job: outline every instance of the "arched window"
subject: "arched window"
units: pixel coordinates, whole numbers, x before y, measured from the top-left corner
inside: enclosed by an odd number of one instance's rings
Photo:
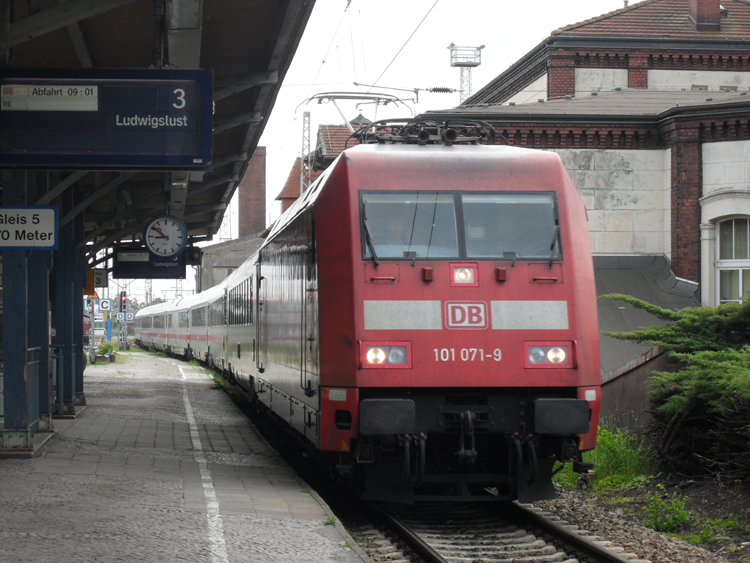
[[[750,293],[750,218],[735,218],[723,221],[718,226],[717,247],[718,259],[716,263],[718,271],[718,303],[739,302]]]

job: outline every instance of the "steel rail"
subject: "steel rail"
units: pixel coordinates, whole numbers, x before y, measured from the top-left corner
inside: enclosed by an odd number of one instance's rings
[[[630,559],[625,558],[609,550],[593,541],[587,539],[576,533],[571,531],[516,503],[509,503],[510,513],[515,513],[520,519],[524,520],[582,554],[600,563],[630,563]]]
[[[404,542],[421,557],[428,563],[451,563],[442,556],[424,540],[405,526],[396,518],[381,507],[374,503],[366,502],[365,504],[369,512],[374,512],[376,516],[382,520],[388,527],[395,531]]]

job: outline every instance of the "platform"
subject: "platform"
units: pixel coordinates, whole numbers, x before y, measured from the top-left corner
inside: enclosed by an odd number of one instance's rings
[[[368,560],[353,543],[322,500],[279,458],[222,390],[216,388],[204,369],[155,355],[134,351],[118,354],[118,363],[90,365],[85,372],[86,407],[73,420],[55,420],[56,434],[42,444],[32,459],[0,459],[0,560],[18,562],[155,562],[352,563]]]

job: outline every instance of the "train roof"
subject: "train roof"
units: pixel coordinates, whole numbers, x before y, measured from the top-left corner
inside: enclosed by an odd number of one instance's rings
[[[209,304],[222,296],[225,288],[231,289],[245,279],[251,271],[254,261],[254,257],[257,253],[257,250],[233,272],[218,284],[202,292],[184,297],[177,300],[151,305],[140,310],[136,314],[136,318],[146,316],[160,314],[173,311],[180,311],[203,306]]]
[[[501,145],[456,145],[430,144],[426,145],[376,143],[357,145],[342,152],[338,157],[326,170],[281,216],[274,225],[262,248],[299,215],[312,205],[320,194],[329,176],[344,162],[349,166],[370,165],[375,158],[383,167],[396,174],[414,167],[415,159],[429,161],[436,174],[442,175],[446,169],[455,169],[459,163],[464,168],[468,163],[473,167],[521,167],[530,174],[541,174],[545,170],[555,169],[564,172],[564,166],[558,154],[550,151]]]

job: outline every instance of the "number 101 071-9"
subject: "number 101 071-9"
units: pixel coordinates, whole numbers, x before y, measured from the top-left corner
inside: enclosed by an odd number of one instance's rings
[[[435,356],[435,360],[444,362],[453,361],[462,361],[466,362],[475,361],[494,361],[499,362],[501,359],[501,350],[497,348],[490,352],[480,348],[464,348],[460,349],[450,348],[433,349]]]

